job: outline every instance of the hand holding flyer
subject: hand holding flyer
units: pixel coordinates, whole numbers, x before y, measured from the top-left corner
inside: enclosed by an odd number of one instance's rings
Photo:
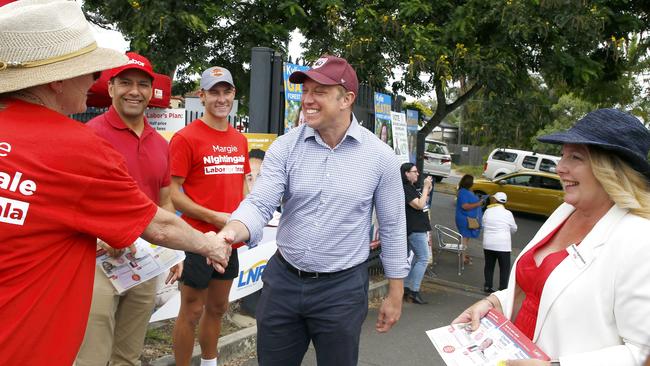
[[[96,263],[114,286],[119,294],[133,287],[165,272],[175,265],[184,260],[185,256],[184,252],[162,247],[149,243],[139,237],[133,245],[136,250],[124,250],[119,257],[112,257],[105,249],[98,249],[96,256]]]
[[[478,329],[473,333],[467,324],[455,324],[427,331],[429,338],[447,365],[463,366],[478,365],[493,366],[504,360],[523,359],[531,359],[550,360],[550,358],[529,339],[511,322],[500,313],[492,309],[482,318]]]

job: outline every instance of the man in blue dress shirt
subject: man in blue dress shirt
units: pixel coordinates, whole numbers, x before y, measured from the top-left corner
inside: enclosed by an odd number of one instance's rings
[[[240,205],[218,236],[231,243],[247,241],[253,246],[262,237],[262,230],[280,203],[283,211],[277,231],[278,252],[269,261],[263,276],[264,287],[257,308],[257,347],[259,364],[263,366],[299,366],[311,340],[314,344],[319,365],[357,365],[361,326],[367,314],[368,275],[367,266],[372,210],[376,208],[382,251],[381,256],[386,276],[389,280],[389,291],[380,308],[376,326],[377,332],[386,332],[400,319],[403,290],[402,279],[408,274],[409,268],[406,257],[406,224],[399,162],[391,148],[368,130],[360,126],[351,111],[358,91],[357,74],[345,59],[325,55],[307,72],[296,71],[290,77],[290,82],[303,84],[302,105],[305,123],[277,139],[268,150],[255,188]]]

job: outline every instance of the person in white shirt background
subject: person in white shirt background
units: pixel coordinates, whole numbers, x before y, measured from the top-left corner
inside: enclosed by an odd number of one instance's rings
[[[484,285],[484,291],[489,293],[494,292],[493,286],[493,277],[496,263],[498,260],[499,268],[499,290],[507,288],[510,271],[511,238],[511,234],[517,231],[517,225],[511,212],[504,206],[507,201],[507,195],[503,192],[498,192],[489,198],[491,203],[487,208],[482,218],[483,236],[483,245],[485,262],[484,273],[485,280]]]

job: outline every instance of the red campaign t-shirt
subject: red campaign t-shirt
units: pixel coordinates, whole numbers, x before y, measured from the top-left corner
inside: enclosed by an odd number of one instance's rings
[[[160,189],[170,185],[169,149],[167,141],[154,129],[148,123],[145,116],[144,129],[139,137],[124,123],[112,105],[107,112],[90,120],[86,125],[111,144],[125,158],[128,171],[143,192],[155,203],[160,203]]]
[[[0,217],[0,365],[71,365],[82,341],[91,301],[95,264],[96,236],[120,249],[129,245],[144,231],[158,208],[139,189],[127,172],[123,158],[104,140],[80,123],[40,106],[10,99],[0,100]]]
[[[251,173],[248,156],[248,145],[245,136],[231,126],[225,131],[219,131],[212,128],[199,119],[174,134],[171,140],[170,147],[171,175],[185,178],[183,186],[184,193],[194,202],[207,208],[220,212],[232,213],[243,199],[243,187],[245,174]],[[193,227],[202,232],[213,231],[219,231],[214,225],[182,215],[183,219]]]

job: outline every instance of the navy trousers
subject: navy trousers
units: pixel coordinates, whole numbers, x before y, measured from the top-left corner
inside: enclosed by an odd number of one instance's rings
[[[366,263],[329,277],[319,278],[299,278],[297,274],[288,270],[286,265],[274,254],[263,273],[263,287],[256,311],[257,331],[257,352],[259,366],[299,366],[311,341],[316,351],[318,366],[357,366],[361,326],[368,312],[368,272]]]

